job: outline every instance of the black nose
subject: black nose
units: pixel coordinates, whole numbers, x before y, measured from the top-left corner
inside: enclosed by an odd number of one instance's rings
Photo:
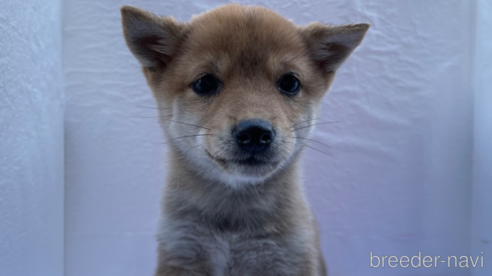
[[[242,121],[236,125],[233,135],[234,136],[239,147],[245,151],[253,153],[262,151],[266,149],[271,143],[274,138],[274,132],[272,131],[272,127],[270,123],[266,121],[262,120],[245,120],[247,121]]]

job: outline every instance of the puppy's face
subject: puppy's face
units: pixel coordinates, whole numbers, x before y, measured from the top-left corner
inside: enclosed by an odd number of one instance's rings
[[[289,162],[302,149],[303,141],[308,137],[322,97],[329,87],[338,68],[361,41],[369,26],[365,24],[338,26],[328,26],[316,23],[303,27],[298,27],[272,11],[258,7],[248,7],[232,4],[216,9],[193,18],[190,23],[179,23],[169,17],[159,17],[132,7],[122,7],[123,23],[126,41],[130,49],[142,64],[144,73],[157,101],[161,117],[161,122],[171,146],[184,158],[206,177],[232,184],[260,182],[274,173]]]

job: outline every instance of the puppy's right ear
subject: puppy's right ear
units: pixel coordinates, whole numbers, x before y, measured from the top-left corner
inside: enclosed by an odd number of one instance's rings
[[[166,65],[172,58],[184,37],[184,25],[179,23],[174,19],[170,17],[160,17],[143,10],[129,6],[125,6],[121,8],[122,22],[125,40],[128,46],[131,51],[145,68],[155,69]]]

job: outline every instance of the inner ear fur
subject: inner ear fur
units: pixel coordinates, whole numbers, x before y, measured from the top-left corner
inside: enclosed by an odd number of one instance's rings
[[[129,6],[123,6],[121,10],[123,30],[125,39],[128,46],[131,51],[139,61],[143,67],[153,69],[164,66],[170,61],[184,38],[186,25],[178,22],[173,17],[161,17],[135,7]]]
[[[312,23],[307,26],[301,28],[301,33],[309,49],[312,58],[324,71],[329,72],[336,71],[344,62],[353,51],[361,42],[370,26],[371,25],[365,23],[333,26],[317,23]]]

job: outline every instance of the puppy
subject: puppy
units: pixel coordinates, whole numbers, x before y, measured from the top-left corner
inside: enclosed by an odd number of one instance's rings
[[[248,276],[327,275],[319,244],[319,236],[315,220],[303,194],[298,178],[298,160],[305,141],[309,137],[323,96],[334,79],[335,72],[362,40],[370,25],[364,24],[335,26],[313,23],[306,26],[297,26],[271,10],[259,7],[229,4],[194,17],[187,23],[179,23],[171,17],[160,17],[133,7],[126,6],[121,9],[124,34],[128,47],[142,65],[143,72],[156,100],[160,115],[160,123],[169,142],[169,157],[168,178],[162,205],[162,214],[158,234],[158,267],[155,276],[201,275],[218,276]]]

